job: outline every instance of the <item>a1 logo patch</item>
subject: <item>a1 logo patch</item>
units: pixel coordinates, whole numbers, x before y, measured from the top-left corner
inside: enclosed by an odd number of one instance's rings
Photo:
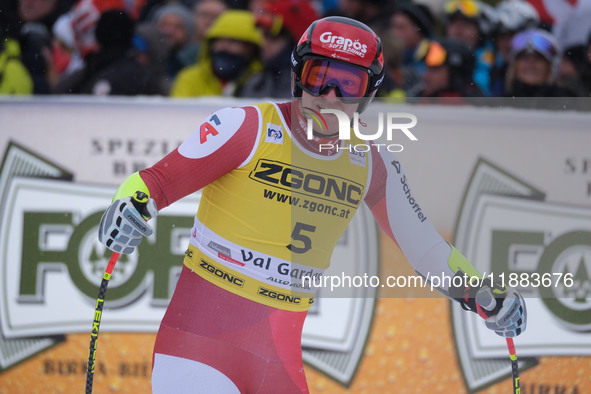
[[[201,124],[198,130],[193,133],[190,137],[179,146],[178,150],[180,154],[188,158],[203,158],[218,150],[222,146],[233,136],[243,123],[246,115],[245,110],[241,108],[224,108],[214,113]]]

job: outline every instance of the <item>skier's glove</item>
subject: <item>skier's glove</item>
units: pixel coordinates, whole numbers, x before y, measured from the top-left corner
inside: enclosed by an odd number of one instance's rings
[[[144,193],[138,191],[133,196],[125,197],[114,201],[102,216],[99,227],[99,241],[112,251],[124,254],[131,254],[139,244],[144,236],[150,236],[153,232],[152,228],[147,224],[146,220],[155,217],[158,211],[154,200],[150,198]]]
[[[527,323],[527,312],[525,302],[520,293],[515,288],[502,288],[493,286],[493,288],[486,286],[476,292],[476,301],[477,309],[483,311],[478,314],[486,319],[485,323],[487,327],[499,335],[505,337],[514,337],[525,331]],[[498,290],[502,294],[493,294]]]
[[[486,326],[497,334],[503,337],[514,337],[521,334],[526,329],[527,321],[527,314],[525,302],[523,298],[515,288],[505,288],[494,283],[491,288],[488,284],[480,287],[465,287],[462,297],[455,297],[461,304],[464,309],[478,313],[485,321]]]

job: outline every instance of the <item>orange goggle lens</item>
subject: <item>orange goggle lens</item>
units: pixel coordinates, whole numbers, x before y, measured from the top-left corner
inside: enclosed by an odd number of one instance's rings
[[[425,60],[426,65],[430,67],[436,67],[440,66],[444,64],[447,57],[447,52],[440,43],[434,41],[430,45]]]
[[[338,96],[349,98],[360,98],[365,96],[368,90],[369,80],[369,76],[368,72],[362,69],[345,64],[322,59],[309,59],[304,64],[302,69],[301,82],[303,88],[309,93],[316,96],[323,94],[331,87],[336,88]]]

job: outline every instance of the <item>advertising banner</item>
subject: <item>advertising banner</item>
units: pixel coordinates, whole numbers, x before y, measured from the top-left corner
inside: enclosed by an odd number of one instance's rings
[[[356,120],[370,131],[381,125],[407,124],[393,129],[382,149],[394,149],[397,168],[404,170],[409,202],[421,208],[419,218],[426,218],[487,277],[519,289],[528,304],[528,328],[515,342],[520,368],[521,393],[591,393],[591,241],[591,114],[585,111],[516,109],[501,105],[464,106],[375,103]],[[0,99],[0,393],[81,392],[86,374],[89,341],[99,284],[111,253],[97,239],[98,224],[118,185],[131,173],[150,166],[187,139],[214,112],[223,108],[254,104],[252,100],[203,99],[178,101],[167,99],[65,98]],[[394,242],[379,229],[370,211],[363,205],[337,244],[326,275],[341,279],[333,287],[351,283],[342,295],[322,287],[306,320],[301,344],[311,393],[511,392],[511,365],[505,340],[487,329],[482,319],[432,290],[428,281],[419,285],[415,273]],[[120,256],[107,291],[98,340],[94,392],[149,392],[154,337],[178,279],[201,195],[199,191],[162,210],[151,223],[154,233],[142,242],[136,253]],[[277,124],[262,125],[269,139],[280,138]],[[361,144],[348,154],[356,161],[366,153]]]

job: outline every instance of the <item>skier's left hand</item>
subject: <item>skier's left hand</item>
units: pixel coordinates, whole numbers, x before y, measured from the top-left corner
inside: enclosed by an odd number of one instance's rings
[[[523,298],[517,290],[513,288],[505,288],[484,286],[477,291],[475,296],[476,312],[485,319],[486,326],[497,334],[503,337],[514,337],[521,334],[526,329],[527,321],[527,314],[525,302]]]

